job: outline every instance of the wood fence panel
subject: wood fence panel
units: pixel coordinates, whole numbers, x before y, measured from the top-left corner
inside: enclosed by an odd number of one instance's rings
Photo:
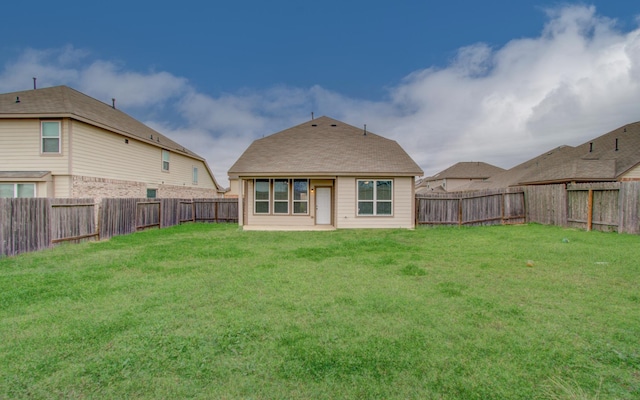
[[[618,182],[601,182],[599,183],[588,183],[572,184],[567,186],[567,226],[581,229],[607,231],[618,231],[621,217],[620,212],[620,190],[621,184]]]
[[[619,222],[618,231],[619,233],[640,234],[640,182],[621,182],[619,193]]]
[[[419,224],[446,225],[459,225],[460,221],[460,203],[461,199],[442,198],[432,197],[417,197],[417,214],[416,223]]]
[[[587,190],[569,190],[566,195],[567,199],[567,227],[582,229],[587,229],[589,201],[588,203],[589,191]]]
[[[184,200],[179,202],[179,223],[188,222],[195,222],[194,211],[194,206],[193,201],[189,200]]]
[[[532,222],[550,225],[566,226],[567,222],[567,202],[565,184],[559,184],[557,185],[526,186],[525,191],[527,210],[527,221]]]
[[[502,224],[502,193],[499,194],[493,194],[480,197],[473,197],[462,200],[462,224],[475,225],[487,225]]]
[[[148,200],[144,198],[139,199],[133,198],[104,198],[102,200],[99,214],[100,228],[100,239],[106,239],[120,235],[124,235],[136,232],[136,219],[137,203]]]
[[[156,227],[161,228],[161,201],[152,201],[145,200],[136,203],[136,230],[140,230],[152,227]]]
[[[9,250],[11,248],[12,244],[11,244],[13,237],[9,218],[11,214],[11,199],[5,198],[0,198],[0,257],[10,255]]]
[[[433,193],[416,195],[416,224],[435,225],[488,225],[514,223],[524,223],[526,218],[524,192],[522,188],[511,188],[507,189],[491,190],[473,192],[443,193]]]
[[[504,224],[521,224],[526,223],[526,213],[525,194],[522,188],[518,191],[504,193]]]
[[[51,240],[53,244],[68,241],[81,241],[91,239],[97,239],[98,235],[96,223],[96,205],[93,199],[51,199],[50,221],[51,223]]]
[[[195,221],[216,222],[238,222],[238,199],[222,199],[193,199],[193,216]]]
[[[185,202],[191,202],[190,200],[184,199],[170,198],[165,199],[161,199],[161,209],[162,213],[161,224],[162,227],[168,227],[180,224],[182,221],[182,209],[181,204]]]
[[[26,252],[44,249],[50,246],[50,241],[51,235],[49,221],[49,199],[45,198],[13,198],[9,199],[1,199],[2,218],[1,223],[4,227],[2,229],[2,255],[11,256]]]
[[[593,190],[592,215],[592,229],[602,231],[615,232],[618,230],[619,220],[619,189],[602,189],[600,190]]]

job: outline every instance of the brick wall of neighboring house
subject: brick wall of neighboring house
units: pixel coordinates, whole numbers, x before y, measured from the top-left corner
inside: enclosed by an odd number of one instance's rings
[[[103,198],[145,198],[147,195],[147,188],[153,188],[157,189],[157,198],[210,198],[219,197],[216,191],[212,189],[195,188],[180,186],[166,185],[162,185],[151,186],[142,182],[119,180],[93,177],[79,176],[73,176],[72,181],[72,197],[79,198],[93,198],[99,201]]]
[[[186,199],[197,198],[212,198],[223,197],[218,195],[217,191],[213,189],[208,189],[192,187],[181,186],[165,185],[162,184],[158,186],[157,198],[182,198]]]

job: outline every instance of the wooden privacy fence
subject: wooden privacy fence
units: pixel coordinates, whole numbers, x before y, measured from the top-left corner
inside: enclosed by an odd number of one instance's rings
[[[95,218],[95,205],[92,199],[51,199],[47,198],[13,199],[0,198],[0,256],[8,256],[47,248],[54,244],[69,241],[77,241],[98,236]]]
[[[110,199],[103,199],[99,205],[92,199],[56,199],[44,198],[12,199],[0,198],[0,256],[8,256],[47,248],[62,242],[109,238],[113,236],[132,233],[143,229],[155,227],[162,228],[188,221],[225,222],[237,222],[238,203],[237,199]]]
[[[614,182],[610,183],[590,184],[581,184],[567,185],[567,226],[581,229],[607,231],[636,234],[640,233],[639,203],[640,193],[640,182]]]
[[[183,222],[238,222],[238,199],[231,199],[217,198],[214,199],[103,199],[100,209],[100,238],[105,238],[132,233],[144,229],[154,227],[162,228],[179,224]]]
[[[525,195],[523,188],[508,188],[510,189],[491,190],[476,192],[444,193],[416,195],[416,225],[479,225],[512,224],[524,223],[526,219]]]

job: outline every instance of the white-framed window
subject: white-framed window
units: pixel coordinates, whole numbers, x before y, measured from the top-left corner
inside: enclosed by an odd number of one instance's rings
[[[308,199],[309,181],[306,179],[293,179],[293,214],[308,214]]]
[[[31,198],[36,197],[36,191],[35,184],[31,183],[0,183],[0,198]]]
[[[193,167],[192,172],[192,183],[194,184],[198,184],[198,169],[197,167]]]
[[[273,184],[274,214],[289,214],[289,179],[274,179]]]
[[[270,210],[270,179],[256,179],[254,183],[254,212],[257,214],[268,214]]]
[[[169,151],[165,150],[162,150],[162,171],[169,171],[170,165],[170,155]]]
[[[304,179],[277,178],[275,179],[254,179],[254,212],[257,214],[265,214],[308,215],[309,211],[309,179]]]
[[[391,216],[393,213],[393,181],[388,179],[365,179],[357,181],[357,216]]]
[[[41,152],[44,154],[53,154],[61,152],[61,121],[41,121]]]

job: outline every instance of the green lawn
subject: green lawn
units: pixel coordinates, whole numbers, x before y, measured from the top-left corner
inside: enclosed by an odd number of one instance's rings
[[[191,224],[162,230],[151,230],[102,242],[62,246],[52,250],[0,259],[0,399],[37,398],[372,399],[636,399],[640,397],[640,236],[585,232],[538,225],[404,230],[342,230],[330,232],[242,232],[234,225]]]

